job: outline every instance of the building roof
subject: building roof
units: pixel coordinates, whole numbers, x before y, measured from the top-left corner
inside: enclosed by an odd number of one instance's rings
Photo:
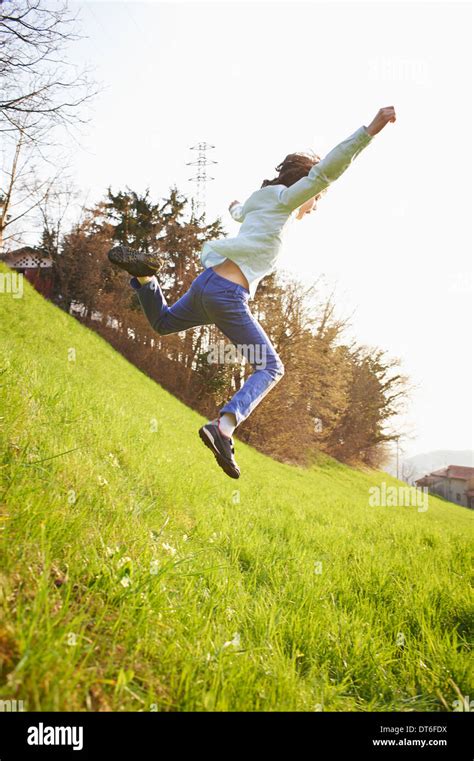
[[[450,465],[445,468],[432,472],[428,475],[443,478],[448,478],[464,480],[468,480],[474,478],[474,467],[460,466],[454,465]]]
[[[40,249],[30,246],[26,245],[16,249],[5,252],[1,257],[6,260],[10,258],[23,255],[28,254],[36,256],[40,255],[44,255],[44,252]]]
[[[426,475],[416,480],[415,483],[420,486],[428,486],[432,484],[437,482],[439,479],[438,477],[431,475]]]
[[[10,266],[14,267],[19,264],[23,265],[32,261],[35,266],[52,267],[53,263],[51,257],[49,256],[41,249],[29,246],[23,246],[23,247],[7,252],[0,257],[3,262]]]

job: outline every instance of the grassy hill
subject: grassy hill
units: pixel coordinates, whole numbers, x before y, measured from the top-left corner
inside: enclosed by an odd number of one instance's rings
[[[236,482],[222,474],[196,434],[202,418],[137,370],[96,335],[40,297],[26,283],[23,299],[0,292],[0,478],[1,534],[0,595],[2,614],[0,627],[1,699],[23,699],[26,710],[264,710],[331,711],[452,710],[453,701],[470,692],[467,642],[469,618],[468,572],[472,514],[467,510],[430,497],[429,508],[369,506],[369,488],[382,483],[398,484],[384,473],[355,471],[323,456],[310,471],[278,463],[237,441],[237,458],[244,475]]]

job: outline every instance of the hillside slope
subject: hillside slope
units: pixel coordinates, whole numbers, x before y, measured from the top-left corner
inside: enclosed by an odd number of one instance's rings
[[[354,471],[326,457],[310,471],[275,462],[237,441],[237,458],[244,475],[234,482],[220,471],[196,434],[202,418],[137,370],[96,335],[40,297],[26,283],[23,299],[0,292],[0,422],[1,588],[0,662],[3,666],[0,697],[22,699],[29,710],[452,710],[453,700],[472,693],[467,667],[469,537],[472,533],[472,516],[468,510],[430,498],[429,509],[369,506],[369,489],[384,482],[398,484],[385,473]]]

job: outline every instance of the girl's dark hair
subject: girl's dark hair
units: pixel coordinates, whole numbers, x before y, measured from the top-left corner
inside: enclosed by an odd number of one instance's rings
[[[280,174],[272,180],[264,180],[260,188],[272,185],[282,184],[288,187],[292,185],[300,179],[307,176],[312,167],[321,160],[317,154],[313,153],[301,153],[289,153],[285,158],[275,169]]]

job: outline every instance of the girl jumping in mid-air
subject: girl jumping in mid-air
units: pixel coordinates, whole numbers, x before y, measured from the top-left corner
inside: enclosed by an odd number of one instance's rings
[[[259,281],[273,270],[282,244],[282,233],[293,212],[298,208],[297,219],[316,209],[316,202],[323,191],[347,169],[352,161],[387,124],[396,120],[394,106],[381,108],[368,127],[361,126],[348,138],[335,147],[323,160],[305,153],[290,153],[275,169],[280,173],[271,181],[265,180],[260,188],[251,194],[243,204],[233,200],[229,208],[232,218],[242,224],[237,236],[203,243],[200,260],[206,269],[193,281],[189,290],[172,306],[167,305],[156,276],[161,264],[160,253],[140,253],[123,246],[114,247],[108,254],[110,261],[133,275],[130,284],[136,291],[143,310],[153,329],[161,335],[175,333],[206,324],[215,324],[220,330],[252,365],[254,372],[225,406],[221,408],[216,419],[199,428],[200,438],[213,453],[220,467],[232,478],[239,478],[240,470],[234,458],[233,432],[249,415],[284,374],[283,364],[263,328],[251,313],[248,303],[254,297]]]

